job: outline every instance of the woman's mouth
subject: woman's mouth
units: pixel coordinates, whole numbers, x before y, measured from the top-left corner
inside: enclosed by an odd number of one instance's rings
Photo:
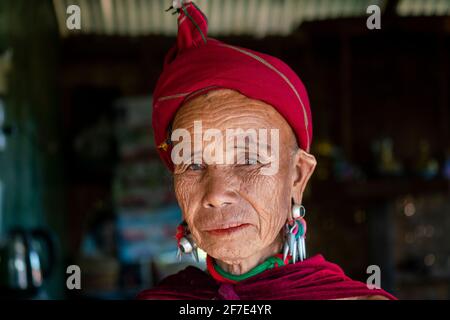
[[[250,224],[246,223],[242,223],[244,224],[241,224],[230,227],[221,228],[217,229],[207,230],[207,232],[213,235],[229,235],[235,233],[244,229],[250,226]]]

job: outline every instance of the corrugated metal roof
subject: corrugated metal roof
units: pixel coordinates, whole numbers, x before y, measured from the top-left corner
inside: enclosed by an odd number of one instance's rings
[[[252,35],[256,36],[275,35],[287,35],[295,29],[304,21],[362,16],[366,15],[366,9],[369,5],[376,4],[383,9],[387,0],[220,0],[196,0],[195,2],[209,18],[209,34],[213,36],[234,35]],[[81,34],[122,35],[136,36],[153,34],[162,35],[176,35],[176,17],[165,11],[170,5],[172,1],[164,0],[53,0],[61,35],[66,37],[72,33],[66,26],[67,7],[72,4],[79,5],[81,13]],[[450,0],[400,0],[397,6],[398,15],[450,15]]]
[[[423,16],[421,15],[430,16],[441,16],[450,15],[450,0],[401,0],[397,7],[397,13],[401,16]]]

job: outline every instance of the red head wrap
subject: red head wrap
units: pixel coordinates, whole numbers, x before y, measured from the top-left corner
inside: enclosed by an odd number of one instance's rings
[[[158,81],[154,93],[152,122],[155,140],[159,154],[169,169],[173,171],[173,164],[170,157],[171,149],[170,143],[166,143],[170,137],[169,126],[177,110],[187,99],[210,90],[224,88],[236,90],[249,98],[262,101],[274,107],[286,120],[292,128],[300,148],[309,152],[312,138],[312,127],[310,106],[306,90],[298,76],[282,61],[274,57],[243,48],[232,46],[211,38],[207,38],[207,20],[203,13],[192,3],[182,2],[178,19],[178,33],[176,45],[171,48],[165,58],[163,71]]]

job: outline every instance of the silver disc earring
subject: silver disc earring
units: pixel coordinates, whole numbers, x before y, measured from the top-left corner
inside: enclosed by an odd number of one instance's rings
[[[195,261],[199,263],[198,252],[198,248],[189,230],[187,223],[183,220],[177,228],[176,238],[177,240],[177,248],[178,246],[177,254],[178,260],[182,260],[181,259],[182,254],[191,254]]]

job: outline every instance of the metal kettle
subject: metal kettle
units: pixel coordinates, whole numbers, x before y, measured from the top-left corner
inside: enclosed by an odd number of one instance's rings
[[[51,275],[55,260],[55,242],[50,232],[43,229],[33,229],[29,230],[22,228],[17,228],[10,231],[0,245],[0,294],[6,294],[11,297],[11,295],[28,296],[35,294],[42,285],[45,279]],[[47,256],[46,263],[42,260],[44,255]]]

